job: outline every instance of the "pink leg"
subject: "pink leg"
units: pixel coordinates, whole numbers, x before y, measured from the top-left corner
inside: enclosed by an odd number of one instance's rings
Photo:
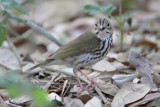
[[[82,84],[82,83],[79,78],[77,74],[77,73],[74,72],[75,75],[79,83],[82,90],[84,90],[85,89],[83,85]]]
[[[80,70],[78,71],[87,78],[87,79],[92,83],[88,85],[87,88],[92,84],[94,84],[99,88],[101,87],[94,81],[85,74]]]

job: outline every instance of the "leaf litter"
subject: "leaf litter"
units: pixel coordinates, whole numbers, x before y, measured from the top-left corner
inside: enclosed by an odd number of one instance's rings
[[[48,100],[53,101],[60,102],[63,106],[68,107],[111,107],[132,107],[137,106],[144,107],[148,105],[148,102],[154,103],[155,99],[160,98],[160,80],[160,61],[159,50],[160,44],[159,31],[160,25],[158,20],[159,14],[155,12],[153,13],[149,12],[137,11],[133,18],[133,22],[130,28],[125,24],[124,31],[124,51],[119,53],[119,39],[120,33],[116,23],[111,19],[110,19],[113,24],[113,45],[110,51],[106,57],[101,61],[95,64],[89,68],[82,69],[83,72],[97,82],[100,86],[100,90],[103,94],[105,98],[110,102],[110,106],[104,103],[103,98],[94,90],[90,92],[85,92],[81,94],[77,93],[80,91],[80,87],[77,81],[74,76],[73,72],[73,68],[68,67],[63,65],[55,65],[47,67],[38,68],[32,71],[29,78],[35,84],[43,89],[47,83],[50,83],[45,91],[48,92]],[[56,35],[56,38],[64,43],[64,44],[72,40],[85,32],[93,26],[95,22],[96,18],[87,16],[82,12],[83,8],[82,7],[89,3],[101,3],[94,1],[89,1],[81,2],[70,0],[67,2],[63,0],[59,2],[57,1],[44,1],[37,5],[36,2],[30,4],[25,8],[33,8],[29,10],[30,16],[22,16],[26,19],[34,22],[40,25],[49,31],[51,34]],[[9,47],[5,41],[0,49],[0,67],[12,72],[12,70],[22,70],[22,73],[27,73],[23,71],[25,71],[29,68],[44,60],[49,54],[53,54],[59,47],[54,43],[47,39],[42,35],[37,33],[33,31],[30,32],[30,28],[19,25],[13,21],[11,21],[12,29],[19,33],[16,38],[9,34],[12,38],[19,54],[20,54],[24,64],[22,67],[14,53]],[[32,99],[25,97],[27,95],[21,95],[20,97],[11,99],[6,90],[2,88],[0,91],[0,95],[6,104],[9,105],[23,107],[22,105],[26,104],[31,105]],[[149,7],[145,6],[150,10],[157,10],[151,6],[151,4],[155,5],[159,1],[157,0],[148,2]],[[57,76],[61,71],[62,73],[55,80],[50,81]],[[87,86],[85,79],[82,82],[83,85]],[[82,81],[84,77],[78,74],[81,77]],[[64,9],[59,8],[64,5]],[[79,18],[79,15],[84,16]],[[136,3],[140,3],[137,0]],[[40,14],[44,12],[44,15]],[[101,1],[102,3],[105,1]]]

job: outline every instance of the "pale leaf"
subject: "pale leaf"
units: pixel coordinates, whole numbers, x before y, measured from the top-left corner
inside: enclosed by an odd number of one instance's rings
[[[121,107],[125,105],[136,101],[142,98],[150,91],[150,87],[144,84],[143,84],[127,83],[123,85],[123,86],[119,91],[114,97],[113,101],[112,102],[112,106],[110,107]]]

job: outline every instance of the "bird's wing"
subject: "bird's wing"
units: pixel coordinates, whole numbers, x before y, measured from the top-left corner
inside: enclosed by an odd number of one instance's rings
[[[100,44],[100,40],[96,37],[96,33],[95,35],[94,33],[90,31],[90,32],[85,33],[82,35],[78,37],[78,38],[63,46],[52,55],[48,58],[51,59],[63,59],[69,57],[78,56],[85,53],[89,53],[90,51],[96,49],[94,48],[98,48]]]

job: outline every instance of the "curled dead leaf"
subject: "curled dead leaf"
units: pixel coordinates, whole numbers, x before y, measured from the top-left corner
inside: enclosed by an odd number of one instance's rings
[[[117,85],[121,86],[127,82],[130,82],[136,77],[138,76],[136,74],[132,74],[130,75],[114,75],[112,78]]]
[[[124,105],[134,102],[142,98],[150,91],[150,87],[144,84],[143,84],[127,83],[123,85],[123,86],[116,95],[115,95],[111,105],[111,107],[124,107]]]
[[[135,68],[136,66],[136,68],[138,71],[141,77],[141,82],[147,85],[148,85],[153,88],[156,88],[156,86],[154,82],[153,83],[153,79],[151,75],[151,69],[149,64],[147,60],[139,54],[137,52],[133,51],[131,51],[129,55],[129,61]]]

